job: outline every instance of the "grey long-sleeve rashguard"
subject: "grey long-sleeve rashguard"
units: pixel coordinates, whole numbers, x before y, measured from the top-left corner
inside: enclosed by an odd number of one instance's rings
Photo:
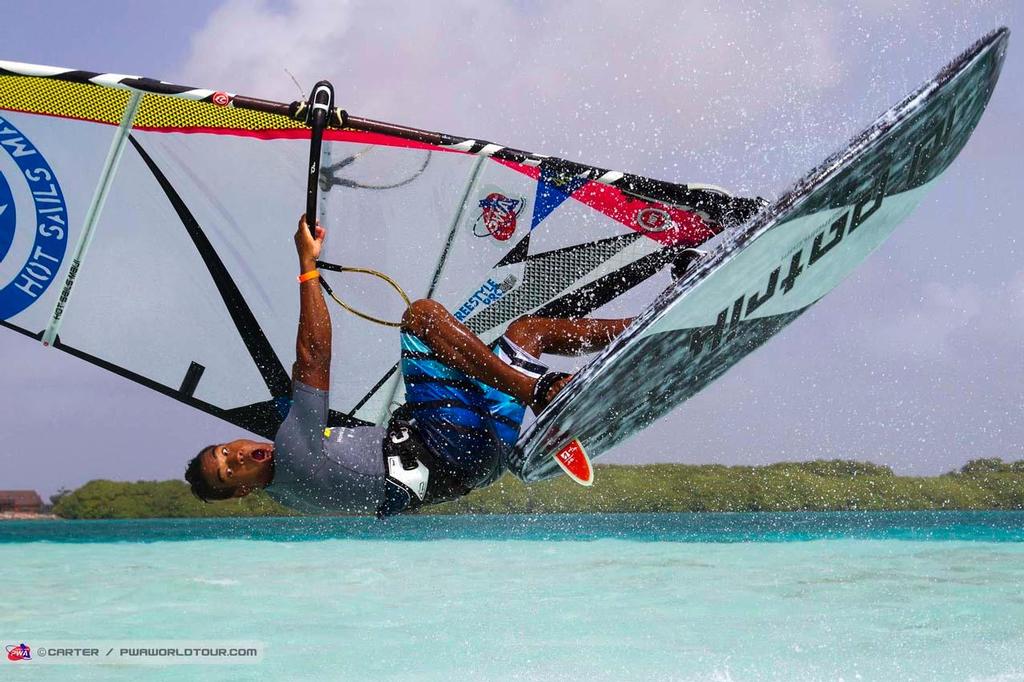
[[[300,512],[314,514],[347,513],[373,514],[384,500],[385,470],[382,448],[385,429],[380,427],[326,428],[328,412],[328,393],[294,380],[291,409],[276,435],[274,446],[274,477],[266,492],[276,501]]]

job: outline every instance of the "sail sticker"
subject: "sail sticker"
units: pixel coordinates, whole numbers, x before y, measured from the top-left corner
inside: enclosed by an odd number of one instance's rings
[[[665,210],[653,207],[646,207],[637,212],[636,222],[641,229],[646,232],[662,232],[676,226],[670,214]]]
[[[0,320],[11,318],[36,302],[56,278],[66,254],[68,217],[64,196],[56,175],[39,150],[7,119],[0,117],[0,146],[20,171],[19,176],[34,204],[36,218],[30,224],[34,232],[33,242],[25,262],[10,281],[0,288]],[[0,253],[6,254],[13,240],[16,226],[13,193],[0,167],[0,204],[5,207],[0,215]]]
[[[593,485],[593,468],[589,458],[579,440],[574,438],[554,455],[554,459],[568,476],[581,485],[588,486]]]
[[[711,238],[717,233],[717,229],[702,218],[696,211],[629,196],[617,189],[594,182],[582,187],[573,194],[574,199],[610,217],[623,225],[667,246],[678,246],[693,247]]]
[[[509,275],[499,283],[490,278],[464,303],[452,314],[461,322],[471,315],[474,311],[481,307],[487,307],[501,299],[507,292],[512,290],[518,284],[518,279],[513,275]]]
[[[486,238],[490,237],[499,242],[507,242],[516,232],[518,216],[522,213],[526,203],[525,198],[513,198],[499,190],[484,189],[485,195],[477,201],[480,211],[473,224],[473,234],[478,237]]]

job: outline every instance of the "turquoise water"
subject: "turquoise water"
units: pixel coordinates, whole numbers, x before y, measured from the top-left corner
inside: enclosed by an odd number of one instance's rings
[[[275,519],[211,521],[0,522],[0,636],[4,643],[39,640],[246,640],[266,643],[264,661],[254,666],[43,667],[0,661],[0,679],[256,679],[579,680],[667,679],[680,680],[901,680],[905,679],[1024,680],[1024,513],[943,513],[883,514],[703,514],[397,518],[382,523],[364,519]]]

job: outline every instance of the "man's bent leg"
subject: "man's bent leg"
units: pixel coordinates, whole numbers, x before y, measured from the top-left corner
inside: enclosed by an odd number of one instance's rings
[[[433,300],[423,299],[414,302],[407,310],[402,319],[402,331],[416,336],[429,346],[442,362],[476,379],[510,394],[524,405],[529,405],[535,379],[521,373],[502,361],[467,327],[460,322],[440,304]]]
[[[504,337],[538,359],[545,353],[570,356],[596,352],[603,349],[629,326],[634,318],[616,319],[600,319],[580,318],[576,319],[548,318],[527,316],[514,321],[506,332]],[[534,396],[535,412],[543,409],[568,383],[572,377],[567,375],[553,380],[550,385],[540,388],[544,395]]]
[[[514,321],[509,327],[504,336],[530,354],[538,358],[544,354],[568,355],[572,356],[596,352],[603,349],[631,323],[634,318],[616,319],[595,319],[585,318],[575,319],[547,318],[527,316]]]
[[[535,379],[518,371],[501,360],[471,331],[440,304],[433,300],[423,299],[413,303],[403,317],[401,330],[421,338],[441,360],[450,366],[511,395],[524,405],[531,405]],[[573,355],[595,352],[603,348],[632,322],[632,318],[614,320],[542,318],[528,316],[512,322],[505,337],[536,358],[545,353]],[[566,383],[567,378],[554,386],[559,390]]]

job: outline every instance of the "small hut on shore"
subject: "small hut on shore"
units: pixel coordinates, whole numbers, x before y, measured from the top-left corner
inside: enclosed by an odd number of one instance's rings
[[[35,490],[0,490],[0,512],[33,513],[41,513],[43,505],[43,501]]]

